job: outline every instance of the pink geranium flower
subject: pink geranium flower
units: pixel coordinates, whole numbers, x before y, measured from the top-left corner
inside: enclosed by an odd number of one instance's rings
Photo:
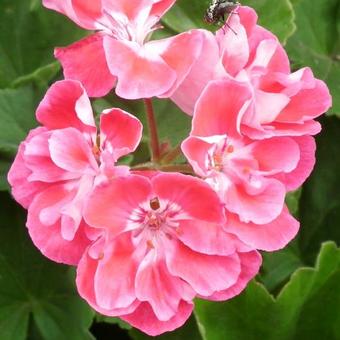
[[[233,231],[246,243],[259,249],[271,250],[281,248],[297,234],[298,224],[288,213],[284,206],[284,201],[286,190],[294,188],[302,183],[310,173],[314,164],[314,142],[309,140],[313,137],[301,137],[297,140],[292,137],[276,137],[255,141],[241,135],[239,131],[239,122],[243,115],[251,108],[252,100],[252,93],[248,86],[233,80],[219,80],[208,85],[197,103],[194,115],[191,134],[182,144],[182,150],[197,174],[206,180],[219,195],[228,213],[233,214],[240,225],[261,225],[261,228],[272,228],[273,240],[272,244],[260,245],[255,241],[264,233],[259,232],[253,242],[236,233],[237,227],[227,229]],[[228,96],[222,96],[213,87],[222,84]],[[288,224],[284,229],[278,230],[277,224],[283,225]],[[257,229],[253,227],[254,235]]]
[[[79,292],[93,308],[106,315],[117,316],[152,336],[180,327],[191,314],[193,307],[192,299],[196,296],[207,299],[224,300],[238,294],[258,271],[261,260],[260,255],[243,244],[233,235],[223,231],[221,227],[225,220],[220,200],[214,191],[202,180],[186,175],[171,173],[156,173],[151,176],[131,175],[114,179],[96,187],[88,201],[84,214],[86,222],[92,227],[106,230],[106,233],[89,248],[79,263],[77,275],[77,284]]]
[[[102,112],[100,123],[100,132],[97,131],[90,103],[85,91],[81,84],[75,81],[62,81],[54,84],[49,90],[37,109],[36,117],[43,126],[31,131],[25,142],[21,143],[18,153],[8,175],[8,180],[12,187],[13,197],[28,210],[27,225],[31,238],[44,255],[56,261],[75,265],[90,242],[92,232],[83,220],[82,215],[83,204],[93,187],[96,181],[100,181],[101,177],[126,174],[128,170],[124,167],[115,167],[114,164],[119,157],[135,150],[140,140],[142,131],[142,125],[136,118],[119,109],[113,109]]]
[[[320,124],[313,119],[327,111],[331,104],[331,98],[327,87],[323,81],[314,78],[312,71],[308,68],[304,68],[295,72],[291,73],[288,56],[276,37],[271,32],[256,24],[257,16],[254,10],[248,7],[239,7],[236,14],[230,17],[228,24],[232,29],[224,28],[217,31],[216,36],[206,33],[205,38],[205,44],[211,47],[207,49],[202,49],[201,54],[197,59],[186,79],[171,97],[188,115],[193,113],[195,104],[202,91],[209,81],[222,78],[231,78],[248,85],[252,92],[253,108],[239,118],[243,133],[245,133],[252,138],[259,139],[282,135],[298,136],[303,135],[314,135],[320,131]],[[226,92],[222,86],[215,89],[221,96]],[[200,69],[209,70],[202,73]]]
[[[171,95],[189,71],[193,62],[201,48],[201,34],[197,31],[184,33],[171,38],[147,42],[151,33],[160,27],[158,23],[161,17],[173,4],[176,0],[95,0],[91,1],[67,0],[43,0],[44,6],[64,14],[83,28],[98,32],[66,48],[56,48],[55,55],[63,65],[65,78],[81,80],[90,96],[105,96],[115,85],[117,95],[128,99],[147,98],[155,96],[167,97]]]

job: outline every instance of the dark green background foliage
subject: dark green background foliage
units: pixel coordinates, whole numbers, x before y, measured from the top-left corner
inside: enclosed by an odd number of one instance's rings
[[[195,340],[239,340],[340,339],[340,248],[340,240],[340,0],[247,0],[242,3],[256,8],[262,25],[276,33],[287,48],[294,69],[304,66],[311,66],[316,76],[327,81],[333,96],[333,106],[321,122],[324,130],[318,137],[317,164],[313,174],[302,189],[286,198],[291,210],[301,220],[301,230],[297,238],[284,250],[274,253],[263,253],[264,263],[260,273],[242,294],[234,299],[223,303],[196,301],[195,314],[182,329],[156,338],[166,340],[190,339]],[[103,317],[95,313],[78,297],[74,285],[74,270],[47,260],[35,249],[28,236],[25,226],[25,213],[9,196],[6,174],[16,152],[19,142],[24,139],[29,129],[35,126],[34,111],[49,85],[61,76],[60,68],[53,58],[53,47],[68,45],[85,34],[66,18],[41,7],[41,0],[0,0],[0,191],[0,287],[0,340],[124,339],[143,340],[149,338],[116,319]],[[204,27],[212,30],[216,27],[205,27],[201,17],[208,5],[206,0],[179,0],[163,20],[164,30],[160,35],[170,35],[190,28]],[[162,138],[175,146],[188,133],[190,120],[169,101],[156,101],[156,109]],[[111,94],[105,98],[94,101],[95,111],[114,106],[124,108],[143,119],[141,103],[124,101]],[[134,157],[126,158],[127,162],[139,163],[148,160],[147,135]]]

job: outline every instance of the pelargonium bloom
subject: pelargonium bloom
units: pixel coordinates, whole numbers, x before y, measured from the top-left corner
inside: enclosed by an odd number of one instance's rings
[[[296,235],[299,226],[284,207],[284,199],[287,190],[300,185],[310,173],[314,164],[314,142],[312,137],[301,137],[297,139],[293,137],[275,137],[262,140],[252,140],[240,134],[238,122],[242,116],[251,106],[252,93],[247,85],[238,82],[234,80],[218,80],[212,84],[224,83],[228,96],[222,96],[208,85],[197,103],[193,119],[191,135],[182,143],[182,150],[197,174],[203,178],[216,190],[225,206],[227,212],[227,225],[231,224],[228,215],[235,215],[234,219],[238,220],[240,225],[254,225],[253,230],[256,235],[256,225],[265,226],[265,229],[272,228],[273,244],[259,246],[256,240],[250,244],[249,239],[237,234],[235,226],[232,230],[244,241],[250,245],[259,249],[271,250],[281,248]],[[279,230],[283,225],[284,229]],[[258,234],[257,238],[262,239]]]
[[[323,81],[314,78],[312,71],[307,67],[291,73],[288,56],[278,40],[271,32],[256,24],[257,16],[254,10],[248,7],[240,6],[237,10],[237,14],[231,16],[227,24],[233,29],[224,28],[217,31],[216,36],[206,33],[205,38],[205,44],[210,45],[210,49],[202,49],[202,54],[196,61],[187,77],[171,98],[186,112],[192,114],[194,109],[194,105],[204,88],[211,80],[225,78],[232,78],[248,85],[253,94],[253,107],[240,120],[242,131],[252,138],[260,139],[280,135],[314,135],[320,131],[320,124],[313,119],[327,111],[331,104],[331,98],[327,87]],[[222,86],[216,89],[221,95],[228,94]],[[202,68],[210,71],[201,72]]]
[[[84,214],[86,222],[92,227],[107,230],[104,234],[88,249],[79,263],[77,274],[78,291],[94,309],[106,315],[117,316],[152,336],[180,327],[191,314],[193,307],[192,301],[195,296],[213,300],[225,300],[239,293],[257,272],[261,262],[260,255],[241,242],[233,235],[223,231],[221,227],[225,220],[223,210],[218,196],[205,182],[197,178],[176,173],[156,173],[146,176],[133,174],[128,176],[112,179],[97,186],[88,200]]]
[[[93,233],[83,220],[82,215],[83,206],[96,181],[100,181],[103,176],[124,175],[129,171],[126,167],[113,166],[119,157],[135,150],[140,140],[142,132],[142,124],[134,117],[119,109],[106,110],[102,113],[100,121],[100,132],[97,131],[90,102],[82,85],[76,81],[61,81],[54,84],[48,91],[37,109],[36,118],[43,125],[31,131],[25,141],[21,143],[18,153],[8,175],[8,180],[11,185],[14,198],[28,210],[27,226],[32,240],[44,255],[56,261],[71,264],[76,264],[89,243]]]
[[[55,55],[63,65],[65,77],[80,80],[84,85],[89,95],[97,97],[104,96],[116,85],[116,93],[120,96],[127,99],[149,98],[155,96],[169,97],[189,71],[193,62],[201,48],[201,35],[199,31],[183,33],[173,37],[156,41],[148,41],[151,32],[160,27],[158,23],[163,14],[172,6],[175,0],[94,0],[90,1],[68,0],[43,0],[44,6],[64,14],[83,28],[97,31],[96,33],[66,48],[56,48]]]

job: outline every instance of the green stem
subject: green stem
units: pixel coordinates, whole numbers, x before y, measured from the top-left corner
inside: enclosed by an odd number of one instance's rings
[[[173,164],[171,165],[163,165],[159,167],[160,172],[161,171],[168,172],[179,172],[183,173],[190,174],[194,175],[195,174],[192,168],[189,164]]]
[[[142,164],[133,167],[133,170],[137,171],[148,170],[168,172],[178,172],[195,175],[193,174],[195,174],[192,168],[189,164],[178,164],[162,165],[148,163]]]
[[[180,144],[177,146],[169,152],[163,157],[162,156],[161,163],[163,164],[167,164],[171,163],[175,160],[182,155],[181,145]]]
[[[149,134],[150,144],[152,162],[159,163],[161,155],[160,148],[160,146],[158,134],[157,125],[153,108],[152,100],[147,98],[148,99],[144,99],[144,101],[146,112]]]

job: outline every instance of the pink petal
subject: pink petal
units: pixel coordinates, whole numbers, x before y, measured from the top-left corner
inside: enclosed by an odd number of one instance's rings
[[[219,255],[226,256],[235,253],[239,242],[234,235],[224,232],[221,225],[195,220],[184,220],[179,222],[179,226],[177,230],[177,237],[187,246],[194,251],[209,255]]]
[[[90,147],[90,146],[79,131],[73,128],[65,128],[67,129],[53,131],[48,141],[49,149],[51,158],[54,163],[63,170],[83,175],[88,174],[95,176],[98,170],[98,165]]]
[[[316,121],[311,120],[303,123],[303,124],[299,123],[295,124],[296,123],[284,123],[276,122],[272,124],[275,130],[275,135],[292,136],[314,135],[315,135],[319,133],[321,131],[321,127],[320,123]]]
[[[86,29],[93,30],[97,28],[95,23],[101,16],[101,0],[93,0],[89,1],[79,0],[43,0],[43,5],[48,8],[54,10],[67,16],[76,23],[80,26]]]
[[[126,99],[133,99],[148,98],[161,95],[170,89],[176,81],[176,74],[155,51],[147,49],[147,44],[143,47],[135,43],[116,40],[110,37],[104,37],[104,47],[109,68],[111,73],[117,76],[118,80],[116,88],[116,94]]]
[[[90,254],[92,248],[97,246],[98,243],[100,243],[99,249],[103,245],[102,238],[92,245],[87,252],[85,252],[80,261],[77,268],[77,276],[76,281],[79,294],[97,311],[102,314],[112,316],[117,316],[127,314],[133,312],[137,308],[140,303],[139,301],[135,300],[131,305],[126,308],[120,308],[109,310],[105,309],[98,305],[95,290],[94,284],[94,280],[99,263],[101,261],[100,258],[93,258]]]
[[[315,85],[315,79],[310,69],[306,67],[305,69],[301,69],[293,73],[288,74],[279,72],[268,72],[263,76],[262,76],[258,85],[261,90],[268,92],[282,93],[290,98],[297,94],[302,88],[313,88]]]
[[[270,70],[270,65],[275,57],[275,55],[280,47],[280,45],[276,38],[272,39],[267,39],[261,36],[261,40],[256,48],[256,52],[253,59],[251,63],[248,67],[251,71],[252,69],[257,70],[262,69],[265,73],[268,69],[271,71],[279,71],[274,68]],[[284,58],[280,58],[280,62],[286,61],[286,55],[279,55]]]
[[[79,173],[73,173],[66,171],[55,164],[51,158],[49,147],[49,140],[51,136],[52,132],[48,131],[45,131],[41,133],[34,136],[26,143],[24,152],[23,156],[27,167],[31,173],[28,178],[28,181],[38,181],[51,183],[64,180],[79,178]]]
[[[290,99],[287,95],[279,93],[270,93],[266,92],[256,89],[255,92],[255,102],[256,118],[258,122],[262,124],[269,123],[273,122],[284,108],[286,107],[290,100]],[[243,120],[243,123],[251,125],[245,120]]]
[[[116,78],[110,72],[107,63],[103,45],[103,35],[98,33],[85,38],[65,48],[59,48],[55,49],[55,57],[59,60],[63,67],[64,75],[65,79],[74,79],[80,81],[86,90],[89,96],[94,97],[103,97],[111,91],[116,82]]]
[[[178,87],[184,80],[190,71],[193,64],[196,60],[202,48],[202,33],[197,30],[193,30],[175,36],[170,38],[149,42],[148,45],[158,52],[162,58],[170,68],[176,72],[176,80],[171,89],[160,97],[164,98],[170,97]]]
[[[109,13],[113,18],[119,18],[126,17],[130,23],[131,22],[144,23],[150,13],[154,0],[140,0],[136,1],[126,0],[102,0],[102,2],[105,12]]]
[[[196,174],[204,178],[207,174],[207,157],[208,153],[212,146],[211,144],[201,138],[193,136],[190,136],[182,142],[181,148],[185,156],[193,168]]]
[[[244,68],[248,61],[249,56],[249,52],[248,39],[245,29],[240,22],[241,18],[237,15],[232,15],[228,21],[228,25],[233,29],[223,28],[219,29],[216,33],[216,39],[219,45],[220,49],[220,53],[222,57],[222,62],[225,70],[233,77]]]
[[[186,300],[192,300],[196,293],[191,289],[189,285],[177,277],[171,276],[163,260],[158,260],[155,251],[151,250],[141,263],[139,266],[136,278],[136,295],[139,300],[147,302],[151,305],[156,317],[161,321],[168,321],[176,315],[182,298]]]
[[[62,237],[61,228],[61,216],[59,212],[63,205],[72,200],[74,193],[70,192],[62,185],[54,185],[37,195],[30,206],[28,211],[27,226],[33,242],[45,256],[56,262],[73,265],[77,264],[85,250],[91,242],[86,236],[85,229],[88,228],[84,222],[81,222],[72,240],[67,240]]]
[[[310,119],[315,118],[319,116],[330,108],[332,104],[332,100],[327,86],[323,81],[316,79],[315,82],[315,87],[311,88],[302,89],[298,94],[291,98],[290,102],[277,118],[277,122],[292,122],[292,123]]]
[[[232,286],[226,290],[214,293],[213,295],[207,298],[207,299],[215,301],[224,301],[232,298],[241,293],[248,283],[252,279],[258,274],[262,261],[261,256],[257,251],[252,251],[250,252],[242,253],[238,253],[241,265],[241,272],[239,277],[236,283]]]
[[[273,220],[280,215],[284,204],[285,192],[285,186],[280,182],[274,179],[259,178],[255,180],[260,182],[253,185],[259,190],[254,193],[249,192],[249,188],[238,185],[234,185],[230,187],[225,196],[225,203],[228,211],[238,214],[243,222],[251,222],[259,224],[266,224]]]
[[[196,105],[193,123],[192,134],[198,136],[226,135],[231,136],[237,136],[238,134],[239,123],[247,109],[249,109],[250,103],[252,96],[251,92],[247,85],[233,80],[225,79],[210,82],[204,90]]]
[[[250,53],[248,64],[254,66],[265,65],[270,72],[282,72],[287,74],[290,73],[290,65],[288,57],[285,51],[274,34],[262,27],[256,24],[258,19],[255,10],[246,6],[240,6],[237,11],[240,18],[241,23],[244,27],[247,33]],[[273,48],[271,50],[264,51],[269,47],[267,41],[272,41],[269,43]],[[257,63],[261,60],[267,59],[266,63]],[[254,62],[255,57],[258,62]],[[234,16],[230,19],[235,20]],[[264,45],[260,44],[264,43]]]
[[[128,315],[121,316],[120,318],[128,323],[134,327],[139,329],[145,333],[151,336],[156,336],[161,334],[165,332],[169,332],[181,327],[190,316],[192,312],[193,308],[193,304],[183,301],[181,301],[176,314],[168,321],[160,321],[156,316],[151,307],[148,303],[144,302],[140,304],[138,308],[132,313]]]
[[[94,177],[91,175],[83,175],[78,181],[68,184],[68,190],[74,190],[75,194],[74,198],[66,205],[61,210],[62,214],[61,219],[61,232],[64,239],[69,240],[73,239],[80,223],[82,219],[82,214],[84,203],[86,200],[94,185]],[[93,239],[92,234],[94,233],[91,229],[89,234],[87,234],[89,238]],[[95,240],[97,237],[94,237]]]
[[[40,104],[36,112],[37,120],[43,125],[49,129],[59,129],[73,127],[82,132],[91,133],[95,133],[96,129],[92,110],[90,102],[84,89],[79,82],[71,80],[63,80],[55,83],[50,87]]]
[[[273,137],[278,136],[287,136],[291,137],[293,136],[314,135],[318,134],[321,130],[321,126],[319,122],[311,120],[301,123],[280,123],[274,122],[270,124],[262,126],[262,129],[256,129],[243,125],[242,128],[242,132],[249,137],[253,139],[260,139]]]
[[[248,36],[250,36],[252,31],[256,26],[256,25],[258,18],[256,11],[252,8],[247,6],[239,6],[237,10],[238,15],[240,18],[241,23],[244,27],[246,31]],[[231,20],[235,20],[235,18],[231,17]]]
[[[288,191],[293,191],[299,188],[305,181],[310,175],[312,171],[315,164],[315,158],[316,144],[314,138],[310,136],[303,136],[301,137],[294,137],[294,140],[298,145],[300,149],[300,158],[298,163],[295,169],[289,173],[284,175],[284,182],[286,185]]]
[[[216,67],[222,72],[222,65],[219,65],[219,61],[220,57],[218,44],[213,34],[205,30],[198,30],[202,36],[202,47],[199,55],[192,66],[190,71],[178,88],[171,96],[171,100],[175,102],[184,112],[190,115],[193,115],[195,105],[204,88],[210,80],[212,80],[216,77],[215,73],[217,73]]]
[[[31,130],[26,140],[19,145],[18,151],[13,163],[8,173],[7,179],[12,189],[12,194],[16,201],[20,203],[23,207],[27,209],[31,203],[34,198],[36,194],[47,188],[48,184],[38,181],[29,181],[28,179],[33,172],[26,166],[24,156],[25,153],[26,143],[30,141],[34,136],[46,131],[44,128],[39,127],[33,130]]]
[[[279,42],[276,37],[274,38],[277,40],[277,44],[275,52],[272,57],[267,67],[271,72],[275,72],[290,73],[290,62],[287,54],[284,48]],[[264,28],[260,27],[260,29],[265,30]],[[272,34],[271,31],[270,34]]]
[[[129,175],[130,174],[130,170],[129,166],[125,165],[117,165],[115,164],[116,160],[116,158],[112,153],[107,150],[105,150],[101,152],[100,157],[100,173],[97,175],[96,180],[96,184],[107,181],[108,179],[112,179],[116,177],[124,177]]]
[[[173,248],[166,253],[166,260],[169,271],[172,275],[177,276],[189,283],[198,294],[204,296],[211,296],[214,292],[226,289],[235,284],[240,273],[240,263],[238,257],[234,255],[227,256],[207,255],[196,252],[187,247],[179,241],[173,241],[171,244]]]
[[[225,226],[225,230],[238,236],[243,242],[256,249],[268,251],[273,251],[281,249],[287,245],[296,235],[299,229],[299,222],[290,215],[288,209],[284,207],[283,211],[276,219],[269,223],[260,225],[252,223],[242,223],[237,216],[232,214],[228,214],[227,222]]]
[[[137,118],[122,110],[118,109],[112,109],[103,112],[100,118],[101,145],[102,149],[107,150],[114,154],[115,158],[117,159],[126,154],[134,152],[141,140],[143,127],[141,123]]]
[[[176,0],[157,0],[156,2],[155,0],[150,13],[150,16],[154,16],[160,18],[172,7]]]
[[[206,182],[197,178],[177,173],[162,173],[152,179],[152,185],[155,193],[160,199],[164,199],[177,205],[182,209],[184,213],[189,214],[193,218],[215,223],[223,223],[224,219],[222,206],[217,195]]]
[[[136,300],[135,285],[135,279],[137,268],[137,262],[133,255],[134,247],[128,234],[124,234],[109,242],[102,251],[102,255],[98,261],[97,269],[94,278],[94,289],[96,298],[96,302],[100,308],[107,310],[111,310],[123,308],[127,308]]]
[[[68,241],[72,241],[74,238],[82,219],[82,209],[84,196],[91,190],[93,183],[90,177],[90,180],[86,179],[84,183],[80,181],[68,185],[60,186],[59,191],[56,191],[56,201],[48,206],[42,209],[39,214],[39,218],[42,224],[49,226],[59,221],[60,223],[61,236]],[[51,195],[54,193],[50,190],[45,193]]]
[[[300,154],[299,146],[294,139],[286,137],[278,137],[259,141],[251,144],[251,152],[253,156],[257,161],[259,165],[259,171],[263,172],[272,173],[283,172],[288,173],[294,170],[299,162]]]
[[[136,175],[131,175],[129,176],[116,178],[101,184],[96,187],[89,198],[84,213],[84,217],[87,223],[93,227],[98,228],[103,228],[116,235],[129,228],[130,217],[135,209],[139,207],[142,203],[146,202],[150,199],[151,187],[149,180],[144,177]]]
[[[261,26],[257,25],[251,30],[249,36],[248,41],[250,48],[250,52],[249,63],[248,67],[251,69],[255,69],[259,67],[266,68],[270,72],[281,72],[286,74],[290,74],[290,63],[287,54],[275,35]]]

